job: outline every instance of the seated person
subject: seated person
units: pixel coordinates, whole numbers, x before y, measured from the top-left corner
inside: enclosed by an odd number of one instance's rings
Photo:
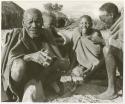
[[[32,101],[37,101],[41,101],[40,100],[44,101],[46,97],[44,95],[44,90],[42,89],[42,85],[47,84],[57,85],[58,84],[54,83],[59,81],[61,75],[61,71],[59,70],[65,69],[64,66],[67,67],[67,61],[65,64],[65,60],[62,57],[55,41],[51,34],[49,34],[46,30],[42,28],[43,22],[42,16],[41,12],[37,9],[33,8],[34,9],[29,9],[25,11],[23,19],[23,28],[19,29],[15,29],[11,34],[11,37],[4,53],[4,57],[2,59],[2,82],[4,89],[8,96],[10,101],[14,100],[19,101],[25,101],[24,97],[29,96],[31,96],[26,98],[32,98]],[[34,85],[31,80],[33,79],[41,82],[37,85],[40,85],[42,94],[40,94],[39,100],[38,99],[36,100],[36,95],[34,96],[32,95],[37,94],[38,90],[33,88],[30,94],[23,96],[24,92],[25,84],[27,87],[27,84],[30,80],[29,86],[33,84],[36,88],[35,82]]]
[[[69,42],[72,42],[73,46],[74,47],[72,47],[76,57],[74,60],[76,60],[75,66],[72,71],[72,75],[75,76],[85,78],[83,77],[87,77],[86,76],[89,71],[96,69],[94,68],[97,68],[101,61],[100,62],[102,54],[102,50],[104,43],[104,41],[102,37],[100,32],[99,31],[92,28],[92,21],[91,17],[87,15],[84,15],[80,18],[79,27],[74,30],[73,33],[74,34],[67,34],[63,32],[61,33],[62,32],[58,33],[63,37],[64,41],[64,45],[65,44]],[[62,41],[61,39],[60,41]]]
[[[97,98],[102,99],[113,99],[117,97],[118,97],[118,87],[116,83],[116,69],[118,69],[119,74],[120,72],[120,77],[119,77],[122,83],[122,81],[123,81],[122,76],[123,78],[123,15],[122,13],[120,17],[120,13],[118,12],[118,8],[115,4],[111,3],[105,3],[99,8],[100,14],[100,20],[104,22],[109,26],[110,32],[109,31],[110,36],[108,41],[105,46],[103,52],[104,54],[106,67],[108,79],[108,86],[106,90],[102,93],[96,96]],[[121,88],[122,86],[122,84],[121,82]]]

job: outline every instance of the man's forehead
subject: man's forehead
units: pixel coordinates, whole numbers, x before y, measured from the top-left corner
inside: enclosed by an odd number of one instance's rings
[[[24,17],[25,20],[30,19],[42,19],[40,18],[42,17],[37,14],[26,14]]]
[[[24,19],[27,18],[41,18],[42,16],[42,14],[39,10],[35,9],[28,9],[30,10],[26,10],[24,14]]]
[[[107,15],[108,13],[109,12],[105,11],[100,10],[99,13],[99,15]]]

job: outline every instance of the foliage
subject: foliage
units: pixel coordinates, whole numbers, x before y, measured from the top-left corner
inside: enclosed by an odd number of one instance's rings
[[[54,4],[50,3],[46,3],[48,4],[44,4],[44,8],[48,11],[50,12],[57,11],[61,11],[63,7],[64,6],[56,3]]]

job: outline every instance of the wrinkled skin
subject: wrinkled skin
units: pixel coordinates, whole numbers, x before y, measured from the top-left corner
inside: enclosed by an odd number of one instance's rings
[[[34,9],[31,9],[27,10],[24,14],[24,16],[23,23],[22,23],[24,28],[25,28],[28,34],[31,38],[39,37],[40,33],[43,23],[42,16],[41,12]]]

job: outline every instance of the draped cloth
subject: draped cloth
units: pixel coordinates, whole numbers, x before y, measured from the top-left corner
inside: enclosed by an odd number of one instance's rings
[[[28,35],[25,30],[26,29],[15,29],[14,32],[11,33],[11,37],[9,41],[10,41],[6,48],[4,52],[4,58],[1,60],[3,60],[2,67],[2,82],[4,90],[5,92],[9,88],[14,95],[15,93],[13,89],[12,89],[10,77],[10,71],[14,60],[18,58],[22,58],[25,55],[39,51],[43,48],[47,49],[54,55],[60,58],[61,58],[61,55],[59,50],[55,42],[54,43],[54,38],[47,30],[43,29],[41,29],[41,38],[40,36],[38,40],[35,40],[38,42],[34,42]]]
[[[97,69],[102,66],[103,62],[104,62],[103,60],[103,56],[102,52],[103,44],[99,43],[97,43],[95,44],[92,40],[88,39],[88,35],[84,34],[81,34],[80,30],[81,29],[77,28],[75,30],[71,32],[65,31],[66,32],[61,31],[60,34],[64,39],[65,40],[65,44],[68,43],[72,43],[72,49],[73,53],[72,51],[71,56],[72,60],[71,65],[71,76],[73,77],[67,76],[60,77],[62,82],[73,81],[71,80],[76,81],[76,80],[80,82],[86,78],[90,75]],[[97,37],[101,39],[99,40],[102,41],[103,39],[99,31],[94,29],[92,29],[91,32],[92,34],[89,35],[93,35],[98,34],[99,37]]]
[[[77,29],[76,29],[73,35],[72,42],[73,40],[73,50],[75,51],[77,60],[79,64],[88,69],[93,68],[91,67],[97,66],[100,62],[100,56],[102,51],[101,51],[102,49],[100,44],[95,44],[89,39],[82,35],[81,34],[79,30]]]
[[[88,69],[89,69],[93,66],[97,66],[99,63],[99,58],[101,49],[99,48],[101,48],[100,45],[98,45],[92,44],[94,43],[90,40],[86,38],[81,36],[82,37],[80,37],[75,50],[78,63],[83,66],[87,68]]]

